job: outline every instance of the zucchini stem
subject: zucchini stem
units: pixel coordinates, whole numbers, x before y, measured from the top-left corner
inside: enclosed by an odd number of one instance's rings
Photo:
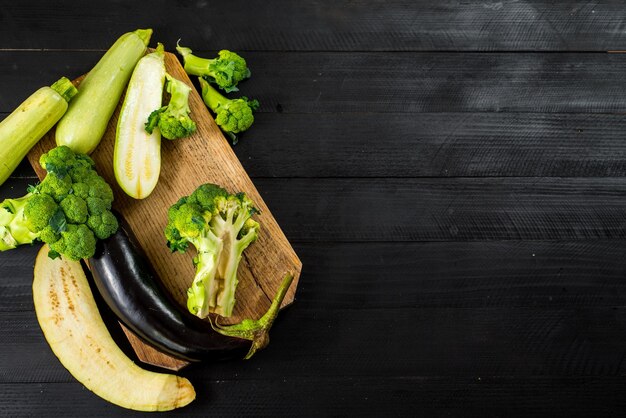
[[[57,92],[61,96],[62,96],[65,101],[69,103],[70,101],[78,92],[77,88],[73,85],[71,81],[65,77],[58,80],[50,86],[53,90]]]
[[[147,46],[150,40],[153,30],[151,29],[137,29],[137,30],[133,32],[141,39],[143,43]]]

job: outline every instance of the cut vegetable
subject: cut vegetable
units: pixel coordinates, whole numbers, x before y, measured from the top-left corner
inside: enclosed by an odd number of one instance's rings
[[[77,90],[67,78],[63,77],[49,87],[42,87],[30,96],[25,101],[0,123],[0,185],[7,179],[30,150],[61,118],[65,113],[68,107],[68,102],[76,95]]]
[[[210,312],[227,317],[232,315],[235,302],[235,294],[238,281],[237,272],[244,250],[257,239],[260,225],[252,218],[258,211],[251,200],[242,192],[233,194],[214,184],[208,183],[199,186],[191,195],[182,197],[168,209],[168,223],[164,231],[169,246],[172,251],[185,252],[191,243],[196,248],[197,254],[194,260],[196,272],[193,282],[187,293],[187,305],[190,312],[201,318],[206,318]]]
[[[160,172],[161,160],[160,152],[161,136],[160,130],[156,129],[149,133],[145,130],[145,124],[153,110],[161,107],[166,70],[165,70],[163,45],[159,44],[156,51],[140,59],[132,75],[120,113],[117,127],[114,154],[114,170],[116,179],[121,188],[130,196],[137,199],[142,199],[148,196],[153,191],[157,184]]]
[[[190,118],[189,95],[192,89],[184,82],[166,74],[167,83],[166,90],[170,95],[170,99],[168,105],[153,111],[149,116],[145,128],[148,133],[152,133],[157,126],[163,137],[170,140],[174,140],[186,137],[194,133],[197,127],[195,122]]]
[[[45,337],[54,353],[73,376],[95,394],[110,402],[122,407],[142,411],[159,411],[170,410],[185,406],[195,399],[195,391],[187,379],[173,375],[156,373],[144,370],[133,363],[117,346],[112,339],[101,318],[80,263],[58,258],[53,260],[48,257],[48,249],[45,245],[36,258],[33,286],[33,295],[36,314]]]
[[[90,269],[99,292],[109,307],[124,324],[146,342],[156,348],[177,358],[192,361],[221,358],[248,346],[248,342],[242,339],[226,337],[215,332],[207,321],[203,321],[180,308],[163,285],[128,224],[119,215],[120,227],[115,235],[97,244],[95,255],[89,259]]]
[[[56,145],[67,145],[76,152],[91,153],[99,143],[106,129],[108,123],[116,107],[138,61],[144,55],[152,33],[152,29],[140,29],[121,36],[88,74],[78,87],[78,93],[64,116],[60,121],[56,130]]]

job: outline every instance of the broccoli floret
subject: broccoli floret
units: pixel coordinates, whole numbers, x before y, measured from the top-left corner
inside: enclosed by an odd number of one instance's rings
[[[88,211],[90,215],[99,215],[112,208],[109,200],[96,197],[88,197],[86,200]]]
[[[116,218],[111,211],[105,209],[101,214],[95,215],[91,215],[88,219],[87,224],[94,233],[98,239],[103,239],[107,238],[116,232],[118,228],[118,222]]]
[[[86,222],[89,214],[88,212],[87,203],[81,198],[73,194],[71,194],[61,201],[60,206],[62,209],[68,222],[77,224],[81,224]]]
[[[252,201],[244,193],[230,194],[225,189],[213,184],[205,184],[198,187],[190,196],[182,198],[170,207],[168,213],[168,223],[165,229],[165,236],[172,251],[185,252],[190,243],[198,250],[195,258],[196,274],[188,293],[187,305],[190,312],[201,318],[207,317],[210,311],[226,317],[231,316],[235,302],[235,292],[237,284],[237,270],[244,250],[257,239],[259,224],[251,218],[257,211]]]
[[[89,196],[89,185],[85,183],[81,182],[77,182],[77,183],[72,184],[73,194],[83,199],[84,200],[88,198]]]
[[[95,177],[91,175],[88,179],[87,184],[89,187],[89,197],[95,198],[99,198],[105,200],[110,208],[111,203],[113,200],[113,192],[110,186],[103,178],[99,176]]]
[[[33,232],[38,233],[49,225],[50,220],[58,210],[59,206],[51,196],[46,194],[33,194],[27,202],[24,208],[24,221],[27,227]]]
[[[94,254],[96,238],[104,239],[117,231],[117,221],[110,210],[113,199],[113,193],[107,182],[96,173],[94,161],[86,155],[75,153],[68,147],[62,146],[51,150],[40,158],[40,163],[47,171],[47,175],[39,185],[29,188],[29,193],[20,199],[6,199],[0,206],[0,251],[6,250],[38,240],[50,244],[50,256],[62,255],[73,260],[90,257]]]
[[[39,234],[38,239],[46,243],[53,243],[61,238],[61,233],[56,230],[58,229],[53,228],[53,227],[49,225],[47,226],[41,230]]]
[[[73,225],[75,224],[69,224],[66,230],[61,233],[61,238],[53,243],[49,244],[52,251],[72,260],[78,260],[91,257],[95,253],[96,239],[93,231],[86,224]]]
[[[72,181],[70,176],[64,175],[63,177],[59,177],[56,175],[48,176],[37,186],[39,193],[45,194],[51,196],[58,204],[69,195],[72,190]]]
[[[167,85],[166,89],[170,96],[169,104],[154,111],[150,114],[146,123],[145,128],[148,133],[152,134],[153,130],[158,126],[162,136],[168,139],[173,140],[189,136],[196,131],[196,124],[189,116],[190,110],[188,102],[191,89],[187,84],[167,74]]]
[[[211,59],[202,58],[194,55],[191,49],[177,45],[177,50],[183,58],[185,71],[189,74],[203,77],[207,81],[214,83],[221,89],[227,92],[238,91],[237,84],[242,81],[250,77],[251,73],[244,58],[234,52],[226,50],[219,51],[218,57]]]
[[[58,147],[44,154],[40,158],[40,164],[47,172],[56,175],[54,177],[63,178],[68,174],[70,169],[74,166],[75,158],[76,158],[74,152],[68,147]]]
[[[199,79],[202,91],[202,96],[205,103],[216,115],[216,122],[231,139],[234,145],[238,142],[237,134],[243,132],[250,128],[254,121],[253,113],[259,106],[258,100],[250,100],[245,97],[234,99],[228,99],[222,95],[207,82],[201,78]]]

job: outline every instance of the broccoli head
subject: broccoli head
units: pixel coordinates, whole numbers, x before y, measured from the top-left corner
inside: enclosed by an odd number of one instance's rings
[[[191,195],[182,198],[170,207],[168,213],[168,223],[165,229],[165,236],[172,251],[185,252],[191,243],[198,253],[195,258],[196,272],[192,285],[188,290],[187,306],[190,312],[201,318],[206,318],[211,311],[226,317],[231,316],[235,302],[235,292],[237,284],[237,271],[243,252],[258,236],[259,224],[251,217],[258,212],[251,200],[244,193],[232,194],[215,184],[202,184]]]
[[[178,44],[176,49],[183,58],[185,71],[189,74],[199,76],[203,78],[207,81],[215,84],[221,89],[226,92],[238,91],[237,87],[238,83],[250,77],[251,73],[244,58],[234,52],[227,50],[221,50],[216,58],[212,59],[208,59],[195,56],[190,48],[183,47]]]
[[[199,79],[202,91],[202,96],[205,103],[216,115],[216,123],[221,127],[222,131],[228,135],[235,145],[238,139],[236,135],[250,128],[254,121],[253,113],[259,106],[258,100],[250,100],[245,97],[234,99],[228,99],[222,95],[207,82],[202,78]]]
[[[96,238],[103,239],[113,234],[117,229],[117,221],[110,211],[114,193],[104,179],[97,174],[93,160],[86,155],[75,153],[68,147],[62,146],[51,150],[40,158],[40,164],[48,172],[43,181],[36,186],[30,187],[27,195],[17,199],[6,199],[0,206],[0,251],[10,249],[39,240],[49,244],[51,256],[61,255],[73,260],[91,257],[95,251]]]
[[[145,125],[146,131],[151,134],[156,127],[158,127],[162,136],[168,139],[173,140],[189,136],[196,131],[196,124],[189,116],[190,110],[188,102],[189,96],[191,89],[187,84],[167,74],[167,85],[166,89],[170,96],[169,104],[151,112]]]

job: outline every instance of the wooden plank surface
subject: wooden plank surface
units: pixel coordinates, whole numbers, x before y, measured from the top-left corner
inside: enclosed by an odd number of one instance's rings
[[[274,208],[273,214],[292,242],[387,242],[450,241],[626,239],[626,214],[623,209],[623,197],[626,192],[626,184],[622,177],[540,178],[461,177],[457,178],[376,178],[256,179],[255,183],[269,206]],[[12,196],[19,196],[33,179],[14,179],[14,187],[19,191]],[[297,200],[293,196],[307,196]]]
[[[312,305],[319,304],[331,309],[466,308],[498,307],[535,308],[569,308],[618,307],[626,306],[626,283],[623,279],[626,272],[622,257],[626,249],[626,241],[610,239],[606,240],[546,241],[493,241],[443,242],[297,243],[295,248],[306,266],[305,271],[309,281],[298,287],[298,297]],[[8,275],[0,284],[0,312],[33,311],[29,277],[37,247],[25,247],[17,251],[13,258],[0,261],[0,268]]]
[[[289,179],[284,181],[257,180],[257,185],[275,209],[274,214],[293,242],[333,241],[338,242],[389,241],[434,241],[521,240],[626,239],[626,213],[623,206],[626,184],[623,178],[452,178],[397,179],[393,178],[313,179]],[[293,199],[293,196],[308,196],[308,199]]]
[[[411,52],[401,53],[341,52],[337,53],[267,52],[245,52],[245,57],[253,71],[253,77],[241,85],[241,93],[261,101],[260,113],[381,113],[392,116],[399,113],[439,112],[529,112],[552,113],[626,113],[626,87],[623,82],[623,75],[626,71],[626,54],[586,53],[473,53]],[[99,51],[2,51],[0,55],[3,62],[10,62],[11,66],[0,66],[0,111],[9,112],[37,88],[54,82],[62,75],[72,78],[88,72],[103,53]],[[172,49],[175,44],[165,45]]]
[[[171,50],[177,39],[208,57],[223,47],[243,52],[254,75],[241,86],[241,93],[262,101],[253,128],[233,149],[305,264],[298,291],[298,303],[282,313],[272,333],[272,345],[249,362],[231,361],[203,364],[182,371],[195,385],[199,398],[186,409],[163,416],[447,416],[511,417],[518,416],[624,416],[625,301],[624,218],[626,55],[605,54],[609,50],[626,50],[624,2],[613,0],[555,2],[521,1],[321,1],[152,2],[149,8],[140,3],[101,1],[88,6],[69,0],[61,7],[38,0],[29,0],[0,7],[0,112],[9,112],[32,91],[63,76],[76,77],[87,72],[118,35],[141,26],[153,26],[156,40]],[[0,416],[139,416],[104,403],[76,383],[50,352],[36,324],[29,290],[35,246],[0,254]],[[35,176],[26,164],[0,190],[0,198],[20,195]],[[117,326],[115,337],[126,351],[129,345]]]
[[[382,416],[392,409],[400,416],[418,415],[431,417],[470,416],[491,417],[522,416],[528,413],[553,417],[592,416],[612,416],[615,412],[626,409],[626,403],[622,395],[626,387],[623,377],[611,376],[601,378],[580,376],[515,378],[506,376],[460,378],[418,377],[383,378],[373,377],[358,379],[347,378],[321,379],[310,377],[280,381],[273,386],[264,381],[205,380],[201,383],[211,395],[211,403],[193,403],[185,411],[185,417],[206,417],[207,408],[216,416],[240,415],[262,417],[285,416],[313,417],[335,415]],[[5,394],[0,400],[0,409],[24,416],[31,414],[82,418],[87,415],[102,417],[139,417],[144,415],[115,409],[81,388],[77,383],[30,384],[0,384],[0,391]],[[75,392],[70,411],[59,404],[58,399]],[[317,396],[301,397],[303,391]],[[178,416],[173,413],[164,413],[159,415]]]
[[[289,178],[412,177],[626,177],[626,118],[620,114],[589,114],[499,113],[473,112],[469,113],[427,113],[405,114],[349,113],[295,114],[277,113],[263,114],[257,118],[253,137],[238,144],[236,151],[248,173],[253,177]]]
[[[626,177],[626,142],[623,135],[626,130],[626,118],[619,114],[587,114],[497,113],[477,112],[473,113],[427,113],[387,115],[381,119],[377,113],[303,114],[268,113],[257,116],[254,127],[254,134],[239,142],[234,150],[251,178],[270,178],[431,177]],[[29,164],[25,162],[13,173],[13,177],[35,177]],[[310,129],[311,124],[317,124],[317,130]]]
[[[239,0],[218,3],[202,1],[186,3],[159,0],[150,2],[150,7],[137,3],[111,4],[105,1],[85,7],[79,0],[65,1],[62,7],[34,0],[27,0],[2,8],[1,13],[5,27],[0,43],[0,48],[107,49],[118,34],[140,27],[153,27],[157,32],[159,41],[174,44],[178,38],[195,41],[197,49],[232,49],[269,50],[344,51],[365,50],[388,51],[439,50],[454,51],[465,50],[568,51],[602,51],[626,48],[626,36],[623,29],[625,14],[623,3],[617,0],[550,2],[534,0],[490,0],[392,1],[308,0],[295,3],[286,1],[275,2]],[[67,12],[79,9],[77,14]]]
[[[179,372],[195,384],[208,378],[241,381],[265,379],[270,382],[308,377],[331,380],[337,377],[360,379],[371,377],[465,377],[514,376],[518,378],[537,376],[623,376],[626,372],[623,359],[626,354],[625,307],[565,308],[538,308],[482,307],[470,308],[326,309],[322,313],[311,303],[290,312],[290,320],[283,322],[272,332],[272,342],[284,348],[277,350],[268,350],[253,363],[235,360],[195,365]],[[3,315],[0,360],[5,364],[0,375],[0,383],[65,383],[75,381],[48,349],[32,312],[12,312]],[[202,393],[199,404],[210,405],[210,395],[201,387]],[[19,372],[30,367],[34,369],[29,372]],[[305,326],[307,333],[299,332]],[[308,351],[300,350],[304,344]]]
[[[158,185],[148,198],[139,201],[126,195],[117,184],[113,171],[112,161],[119,104],[98,147],[92,155],[98,171],[113,188],[115,198],[113,207],[125,218],[165,286],[182,306],[186,306],[187,291],[195,273],[192,251],[181,254],[173,254],[165,244],[163,231],[167,223],[167,209],[181,197],[191,194],[201,183],[215,183],[232,192],[246,192],[261,212],[256,216],[261,226],[257,241],[245,251],[237,275],[239,280],[233,317],[225,319],[224,323],[235,323],[247,318],[257,319],[265,313],[284,275],[288,272],[294,274],[294,283],[284,298],[283,307],[293,302],[301,267],[301,263],[266,205],[244,170],[196,91],[192,90],[189,102],[193,117],[197,124],[197,132],[185,140],[161,142],[162,166]],[[161,355],[155,350],[144,349],[144,343],[131,335],[131,341],[142,360],[157,365],[180,368],[181,363]],[[45,177],[46,171],[38,164],[41,154],[56,146],[53,130],[29,152],[28,158],[39,177]],[[177,58],[166,52],[166,69],[172,76],[191,84]]]

